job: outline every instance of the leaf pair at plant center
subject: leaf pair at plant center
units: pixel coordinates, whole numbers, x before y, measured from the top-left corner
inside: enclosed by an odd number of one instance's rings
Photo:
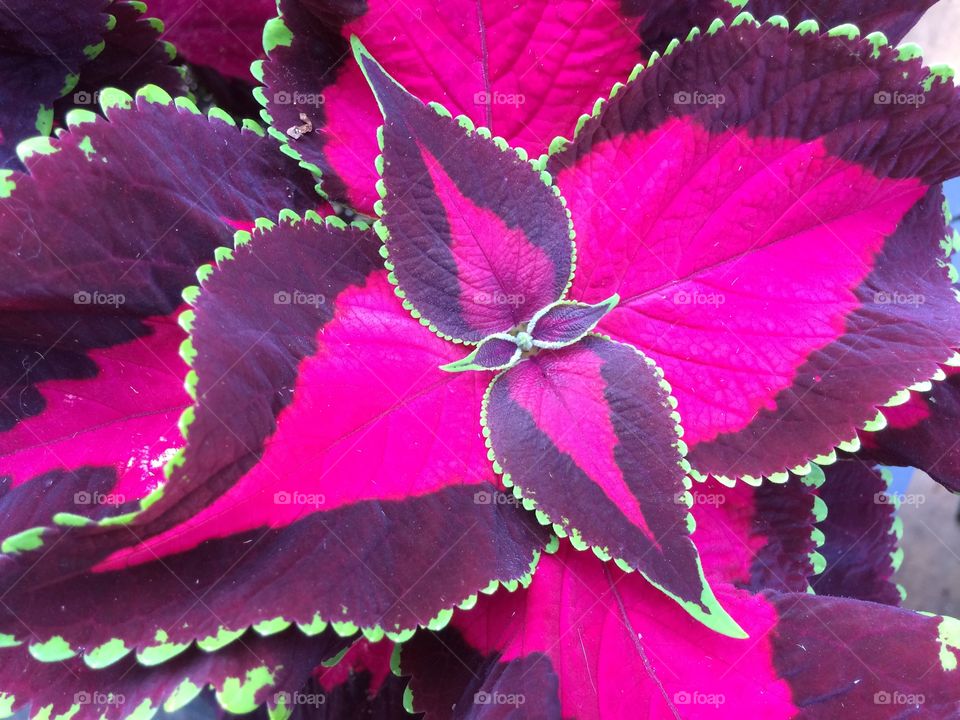
[[[718,604],[704,579],[692,540],[681,433],[662,372],[633,347],[587,334],[617,303],[617,296],[593,305],[563,301],[573,273],[575,253],[568,211],[549,174],[535,169],[521,152],[462,117],[454,120],[440,105],[427,106],[406,91],[354,40],[355,53],[383,111],[381,175],[377,230],[384,243],[383,254],[404,305],[432,331],[455,342],[480,343],[479,349],[443,370],[485,370],[509,368],[489,385],[481,417],[495,467],[540,520],[584,550],[592,546],[598,555],[639,571],[696,617],[717,630],[736,636],[743,633]]]
[[[615,295],[606,301],[593,305],[571,301],[560,300],[537,312],[529,321],[510,333],[498,333],[483,339],[477,349],[461,360],[440,368],[452,372],[472,370],[506,370],[518,363],[524,354],[547,349],[559,349],[575,343],[585,337],[618,302],[620,297]]]

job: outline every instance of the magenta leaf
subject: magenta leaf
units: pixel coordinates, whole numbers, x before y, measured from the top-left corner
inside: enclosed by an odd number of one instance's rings
[[[858,459],[840,461],[824,469],[825,480],[817,491],[827,515],[817,525],[825,540],[819,550],[825,561],[825,570],[810,582],[816,594],[853,598],[892,605],[900,605],[905,591],[892,579],[903,557],[899,544],[903,525],[895,513],[901,497],[889,489],[887,480],[875,469]]]
[[[619,296],[614,295],[610,298],[594,305],[570,301],[559,301],[538,312],[531,320],[527,332],[532,346],[543,349],[557,349],[574,343],[585,337],[619,302]]]
[[[494,458],[507,486],[515,485],[528,507],[537,507],[539,519],[582,548],[594,546],[601,557],[611,557],[642,574],[700,620],[722,633],[742,636],[742,631],[723,611],[703,577],[697,551],[689,536],[693,528],[679,430],[660,371],[633,348],[592,336],[559,351],[543,351],[498,376],[491,384],[484,402],[484,420]]]
[[[865,41],[818,34],[810,23],[793,32],[775,23],[759,27],[743,15],[736,26],[696,35],[638,75],[580,127],[573,142],[557,140],[547,165],[567,199],[578,231],[578,266],[571,297],[590,304],[619,292],[622,302],[598,324],[598,331],[629,343],[658,360],[675,390],[695,470],[717,476],[759,478],[830,456],[836,446],[853,445],[858,430],[875,419],[878,407],[908,386],[931,378],[960,342],[960,315],[943,261],[944,220],[937,183],[960,172],[960,163],[941,146],[960,137],[956,91],[911,58],[885,46],[877,36]]]
[[[752,637],[746,642],[710,632],[637,577],[564,547],[555,555],[544,555],[531,587],[511,595],[501,593],[481,598],[472,612],[459,615],[443,633],[419,633],[399,649],[399,671],[410,678],[409,692],[412,709],[436,718],[489,718],[513,711],[527,717],[615,720],[629,716],[659,719],[757,716],[777,720],[843,717],[896,718],[912,707],[932,717],[950,717],[960,709],[955,682],[960,621],[849,599],[767,591],[756,595],[719,584],[718,595]]]
[[[732,18],[736,13],[726,2],[621,2],[617,0],[534,0],[520,4],[477,4],[471,0],[456,0],[440,4],[416,0],[398,6],[384,0],[340,4],[313,0],[280,0],[279,17],[269,22],[263,36],[268,59],[257,71],[265,87],[259,95],[275,134],[306,166],[322,174],[322,186],[329,196],[370,214],[376,200],[374,160],[379,153],[375,133],[382,120],[358,65],[348,53],[350,35],[357,35],[402,85],[419,97],[439,101],[455,115],[463,115],[535,156],[544,151],[553,137],[569,131],[580,113],[646,58],[653,46],[691,28],[693,17],[709,23],[719,13]],[[300,124],[300,113],[307,114],[314,131],[293,139],[287,130]]]
[[[32,704],[31,717],[70,715],[77,720],[120,720],[131,717],[150,717],[162,707],[169,712],[175,712],[188,704],[206,687],[212,688],[221,707],[232,713],[249,713],[261,705],[277,706],[277,700],[292,696],[303,687],[317,666],[334,658],[349,647],[349,642],[329,629],[318,637],[309,637],[293,629],[266,638],[251,631],[229,647],[210,653],[194,646],[169,662],[156,667],[143,666],[132,655],[104,668],[93,669],[80,658],[67,659],[62,663],[39,663],[22,647],[0,649],[0,697],[5,698],[0,708],[9,713]]]
[[[397,84],[357,42],[354,50],[383,111],[383,155],[379,161],[385,186],[377,229],[383,239],[389,267],[408,306],[421,321],[445,336],[475,343],[493,333],[503,333],[531,319],[535,312],[562,297],[572,275],[572,230],[562,201],[547,175],[539,173],[501,140],[492,140],[489,133],[474,129],[469,120],[454,121],[441,107],[425,105]]]
[[[0,167],[18,166],[15,150],[19,142],[38,134],[49,135],[52,129],[54,101],[71,91],[76,84],[81,64],[103,51],[103,37],[107,32],[109,18],[105,11],[109,0],[78,0],[68,3],[37,3],[30,0],[9,0],[0,7],[0,34],[5,39],[0,54],[0,98],[4,110],[0,119]]]
[[[694,25],[706,29],[716,17],[731,22],[740,10],[724,0],[540,0],[502,5],[456,0],[438,5],[417,0],[398,6],[384,0],[333,3],[314,0],[280,0],[278,17],[269,22],[263,37],[268,60],[255,70],[264,87],[257,93],[273,133],[304,166],[321,175],[323,189],[330,197],[370,214],[377,199],[373,161],[379,152],[374,135],[382,120],[348,47],[349,36],[356,34],[402,85],[419,97],[438,100],[455,115],[461,114],[535,156],[544,151],[555,136],[568,134],[580,115],[655,51],[663,52],[675,38],[683,39]],[[883,30],[896,42],[932,0],[879,2],[762,0],[745,8],[762,18],[788,14],[792,22],[820,18],[829,26],[847,22],[857,23],[864,31]],[[308,115],[314,130],[294,139],[288,131],[301,124],[300,113]]]
[[[264,25],[277,9],[274,0],[205,0],[199,3],[188,0],[152,0],[148,4],[151,12],[163,20],[166,26],[164,37],[173,43],[181,54],[191,63],[212,68],[227,76],[246,80],[250,78],[249,65],[262,55],[262,36]]]
[[[499,492],[477,421],[486,378],[474,373],[446,374],[437,366],[455,359],[460,349],[426,331],[401,307],[380,263],[375,234],[330,217],[326,225],[311,213],[305,221],[285,211],[278,226],[260,220],[255,240],[241,231],[236,250],[216,252],[220,269],[201,271],[202,291],[186,290],[195,307],[184,319],[192,334],[185,350],[196,374],[188,383],[198,402],[188,413],[187,444],[168,481],[139,516],[71,530],[68,538],[44,534],[39,552],[24,552],[0,562],[0,583],[9,588],[0,615],[0,632],[29,642],[38,654],[54,637],[63,654],[78,654],[111,642],[152,665],[181,652],[193,641],[235,635],[248,626],[326,625],[347,636],[362,628],[372,637],[405,638],[417,625],[441,627],[460,603],[469,606],[478,590],[526,583],[544,540],[531,518]]]
[[[29,172],[5,174],[5,196],[0,199],[0,328],[0,487],[0,542],[64,513],[64,523],[118,513],[126,504],[144,497],[164,480],[164,466],[183,443],[177,420],[191,401],[182,385],[188,369],[178,352],[187,335],[175,319],[184,306],[180,291],[195,280],[196,266],[213,259],[215,248],[230,240],[233,232],[225,221],[254,218],[283,203],[305,210],[313,204],[310,176],[286,163],[256,124],[237,130],[223,113],[203,117],[185,98],[174,101],[152,85],[133,97],[111,90],[100,97],[108,119],[78,109],[68,115],[68,132],[30,142],[22,155]],[[3,544],[4,553],[20,546]]]
[[[916,392],[900,398],[904,403],[881,410],[887,423],[877,432],[864,434],[862,440],[863,456],[879,463],[897,466],[911,466],[921,469],[952,492],[960,492],[960,367],[946,366],[944,381],[934,381],[926,392]]]

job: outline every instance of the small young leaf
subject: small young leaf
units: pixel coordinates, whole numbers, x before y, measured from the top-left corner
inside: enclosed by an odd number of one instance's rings
[[[527,331],[532,339],[534,347],[555,349],[567,346],[585,337],[619,302],[619,295],[614,295],[607,300],[593,305],[571,301],[559,301],[537,313],[531,321]]]
[[[450,372],[497,370],[505,369],[514,366],[519,360],[523,351],[514,336],[503,334],[497,334],[484,339],[475,350],[461,360],[441,366],[441,369]]]

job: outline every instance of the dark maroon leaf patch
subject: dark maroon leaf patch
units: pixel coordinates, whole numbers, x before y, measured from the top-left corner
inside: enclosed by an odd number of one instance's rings
[[[841,460],[824,469],[825,481],[816,492],[827,508],[826,517],[817,524],[825,539],[820,551],[825,560],[825,571],[810,581],[816,594],[853,598],[899,606],[904,591],[892,578],[902,559],[899,543],[902,532],[902,522],[896,515],[899,496],[889,490],[888,483],[879,471],[858,459]]]
[[[884,32],[891,43],[899,42],[927,10],[935,4],[937,0],[877,0],[870,2],[859,0],[805,0],[799,3],[788,0],[748,0],[746,9],[760,19],[765,19],[773,15],[783,15],[793,24],[812,19],[828,29],[848,22],[859,27],[864,34],[876,31]]]
[[[78,0],[67,3],[38,3],[27,0],[9,0],[0,9],[0,34],[3,38],[3,46],[0,50],[0,104],[4,108],[0,125],[0,167],[19,167],[15,153],[18,143],[35,135],[49,135],[52,129],[54,101],[68,93],[76,85],[80,68],[84,61],[95,56],[103,50],[103,37],[108,27],[107,0]]]
[[[844,598],[822,597],[804,594],[772,594],[768,600],[777,612],[777,626],[772,634],[773,660],[779,675],[789,682],[794,702],[802,711],[800,717],[824,720],[848,713],[853,716],[889,719],[913,715],[919,717],[942,718],[955,717],[960,711],[956,682],[960,621],[947,617],[927,615],[879,604]]]
[[[103,36],[104,47],[101,53],[81,66],[79,82],[73,90],[57,101],[55,108],[58,119],[62,121],[64,114],[74,107],[94,110],[98,108],[99,91],[107,87],[116,88],[132,94],[141,87],[149,84],[158,86],[175,96],[185,94],[186,88],[181,70],[172,64],[177,52],[170,43],[158,40],[163,28],[162,22],[145,14],[147,7],[141,3],[124,0],[113,0],[106,9],[113,18],[111,29]]]

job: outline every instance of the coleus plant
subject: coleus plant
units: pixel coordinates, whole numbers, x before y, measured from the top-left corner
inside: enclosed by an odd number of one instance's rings
[[[960,173],[960,101],[946,68],[924,69],[914,46],[890,47],[931,3],[789,5],[745,3],[582,2],[390,4],[282,0],[263,32],[266,60],[253,63],[268,130],[185,99],[170,53],[150,54],[151,82],[131,96],[124,89],[140,4],[103,2],[84,7],[99,54],[70,13],[59,13],[56,37],[79,52],[73,86],[98,95],[98,106],[47,111],[61,68],[38,50],[35,70],[51,88],[41,99],[16,72],[4,78],[16,100],[0,119],[18,153],[2,176],[0,479],[0,715],[130,718],[183,707],[208,686],[232,713],[266,706],[273,715],[479,717],[834,717],[954,716],[960,709],[960,622],[901,609],[899,525],[876,462],[914,464],[956,488],[954,383],[960,325],[940,183]],[[19,142],[23,124],[43,113],[34,130],[58,134]]]

